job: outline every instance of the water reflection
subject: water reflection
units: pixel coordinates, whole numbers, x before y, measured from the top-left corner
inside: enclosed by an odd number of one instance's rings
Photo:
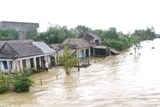
[[[60,67],[55,68],[53,71],[47,72],[43,72],[32,76],[36,83],[35,83],[34,87],[32,87],[30,92],[18,94],[16,93],[9,93],[0,95],[0,106],[11,106],[9,105],[18,106],[33,106],[38,107],[36,106],[51,107],[83,107],[87,106],[100,107],[160,107],[160,77],[159,79],[160,71],[160,65],[159,67],[160,59],[160,40],[153,41],[142,42],[142,49],[138,50],[136,54],[129,54],[134,52],[133,48],[129,49],[130,50],[124,52],[117,56],[113,56],[104,58],[95,58],[93,62],[97,62],[86,68],[81,68],[81,72],[77,72],[77,69],[75,69],[71,76],[65,76],[64,70]],[[40,79],[44,80],[43,81],[43,85],[40,84]],[[56,78],[57,72],[59,75],[57,80]],[[156,49],[152,49],[153,46]]]
[[[78,79],[78,77],[75,77],[71,75],[72,76],[68,76],[64,77],[64,81],[62,85],[63,85],[65,92],[65,99],[70,100],[71,98],[71,103],[73,99],[77,97],[74,96],[76,96],[75,92],[76,94],[76,89],[79,84]]]

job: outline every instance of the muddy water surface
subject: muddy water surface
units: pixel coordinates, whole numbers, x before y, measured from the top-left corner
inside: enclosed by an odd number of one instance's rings
[[[154,41],[149,41],[141,43],[142,49],[138,50],[136,54],[132,48],[129,50],[121,53],[121,55],[103,58],[98,58],[91,61],[92,65],[86,68],[82,68],[80,72],[77,72],[77,69],[72,70],[74,71],[71,76],[66,76],[62,68],[58,67],[48,72],[44,72],[36,74],[31,77],[35,82],[34,86],[31,88],[30,92],[22,93],[9,93],[0,95],[0,107],[39,107],[87,107],[85,106],[94,107],[160,107],[160,40],[156,40]],[[151,49],[154,45],[155,49]],[[41,85],[40,79],[42,79],[42,83]],[[57,80],[56,75],[59,75]]]

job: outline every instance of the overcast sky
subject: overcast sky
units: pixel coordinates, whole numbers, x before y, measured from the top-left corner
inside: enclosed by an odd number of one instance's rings
[[[77,26],[78,25],[84,25],[93,29],[107,29],[110,27],[116,27],[118,31],[122,31],[125,33],[132,31],[136,29],[145,29],[148,25],[149,27],[154,26],[156,33],[160,33],[160,5],[159,0],[0,0],[0,21],[15,21],[32,22],[36,22],[40,24],[40,31],[45,31],[50,24],[54,24],[52,25],[58,24],[61,26],[66,26],[69,28],[73,28]]]

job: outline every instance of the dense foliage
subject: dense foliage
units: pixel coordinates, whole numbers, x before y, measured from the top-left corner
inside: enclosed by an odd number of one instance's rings
[[[71,31],[74,29],[68,30],[66,26],[61,27],[57,25],[58,26],[51,27],[45,32],[43,32],[39,34],[34,31],[31,31],[27,33],[27,38],[32,39],[38,41],[43,41],[50,44],[53,43],[60,43],[67,38],[74,37],[74,33],[73,32],[75,31]]]
[[[158,36],[155,32],[153,27],[149,28],[145,29],[147,30],[140,29],[142,30],[135,30],[132,35],[132,36],[136,36],[141,37],[142,40],[152,40],[156,38]]]
[[[69,29],[65,26],[61,26],[57,25],[55,26],[49,27],[47,31],[45,32],[37,33],[37,31],[33,30],[28,31],[27,33],[27,37],[28,39],[32,39],[36,41],[43,41],[49,44],[57,43],[61,43],[67,38],[78,37],[82,35],[87,32],[91,32],[96,34],[102,38],[102,42],[104,46],[105,45],[114,48],[118,50],[123,50],[128,48],[132,46],[133,45],[137,45],[140,41],[145,40],[152,40],[156,38],[156,37],[160,37],[160,35],[157,35],[155,32],[153,27],[149,28],[148,26],[146,29],[141,29],[137,30],[137,28],[133,33],[127,34],[123,34],[123,32],[117,32],[116,28],[112,27],[106,30],[98,29],[93,30],[90,28],[82,25],[78,25],[77,27]],[[11,40],[18,39],[18,34],[15,30],[11,29],[0,29],[0,40]]]
[[[59,57],[59,60],[62,65],[63,65],[67,75],[69,75],[71,70],[77,63],[78,62],[78,58],[74,57],[71,52],[71,49],[67,46],[65,46],[64,49],[63,55]]]
[[[17,40],[19,37],[18,32],[16,30],[12,29],[0,29],[0,40]]]
[[[24,69],[22,73],[16,74],[14,75],[13,80],[13,91],[18,92],[18,93],[21,92],[29,91],[30,87],[30,85],[31,87],[33,82],[29,77],[31,74],[31,70],[25,69]]]
[[[91,28],[85,26],[79,25],[77,27],[69,29],[65,26],[61,27],[57,25],[58,26],[53,26],[49,28],[46,32],[43,32],[39,34],[36,34],[34,31],[31,36],[31,33],[30,36],[28,35],[29,38],[32,39],[39,41],[45,41],[45,42],[50,44],[55,43],[62,43],[66,38],[77,37],[78,37],[87,32],[91,32],[94,33],[102,38],[102,44],[116,49],[119,50],[124,50],[132,46],[132,45],[136,45],[139,44],[141,40],[152,40],[157,37],[159,36],[154,32],[154,28],[153,27],[141,30],[136,30],[131,34],[123,34],[123,32],[117,32],[116,28],[112,27],[107,30],[103,30],[99,29],[92,30]]]
[[[0,73],[0,94],[4,93],[9,90],[9,89],[11,85],[12,76],[7,74],[4,74]]]
[[[35,30],[29,30],[27,33],[27,39],[36,39],[36,38],[38,34],[39,33]]]
[[[4,93],[9,90],[12,90],[19,93],[20,92],[22,92],[29,91],[30,87],[31,86],[33,82],[29,77],[32,73],[32,70],[26,69],[24,69],[21,73],[13,74],[15,75],[9,74],[0,73],[0,94]]]
[[[111,47],[118,50],[123,50],[129,48],[132,44],[129,37],[125,35],[121,32],[117,32],[116,29],[117,28],[112,28],[114,27],[110,28],[107,30],[101,31],[103,30],[94,30],[93,32],[98,35],[102,38],[102,44],[107,46],[110,47]]]

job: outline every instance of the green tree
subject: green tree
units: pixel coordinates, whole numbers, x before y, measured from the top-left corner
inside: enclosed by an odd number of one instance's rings
[[[140,42],[142,38],[138,36],[131,36],[130,39],[132,43],[132,45],[137,45],[135,46],[140,45]]]
[[[157,36],[157,35],[154,30],[154,27],[150,27],[152,28],[147,27],[147,29],[145,29],[135,30],[132,35],[133,36],[137,36],[141,38],[141,40],[152,40],[156,38]]]
[[[116,28],[112,27],[110,28],[109,29],[107,33],[108,38],[113,39],[118,39],[119,36],[117,32]]]
[[[68,46],[65,46],[64,48],[64,52],[62,56],[59,57],[59,60],[62,65],[63,65],[67,75],[69,75],[72,68],[77,64],[78,60],[78,58],[76,58],[76,57],[72,55],[71,50]]]
[[[19,37],[18,32],[16,30],[12,29],[0,29],[0,40],[17,40]]]
[[[78,25],[75,29],[78,33],[79,36],[83,35],[84,33],[92,31],[92,29],[88,27],[82,25]]]
[[[156,34],[153,27],[150,28],[148,27],[145,32],[146,36],[147,36],[147,40],[152,40],[156,38]]]
[[[60,43],[66,39],[66,38],[75,37],[73,30],[74,29],[70,30],[65,26],[62,27],[57,25],[55,26],[49,27],[46,32],[43,32],[38,35],[39,36],[34,36],[37,37],[33,40],[40,41],[45,41],[45,42],[50,44],[55,43]]]
[[[31,39],[36,40],[38,35],[38,32],[35,30],[29,30],[27,33],[27,39]]]

